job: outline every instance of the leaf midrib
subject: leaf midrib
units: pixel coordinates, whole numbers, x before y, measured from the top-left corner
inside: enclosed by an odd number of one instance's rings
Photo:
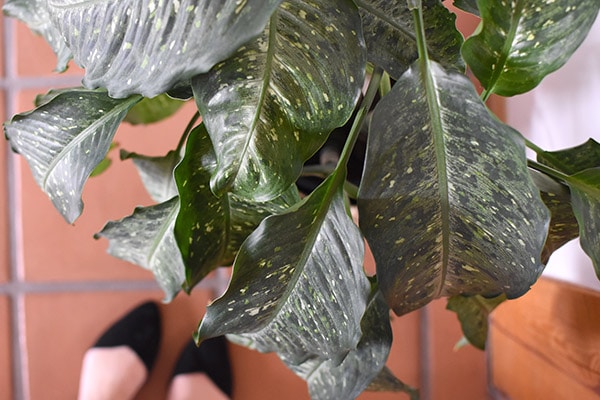
[[[426,58],[421,58],[419,63],[423,80],[430,117],[431,129],[433,136],[433,143],[435,152],[438,175],[442,229],[442,259],[441,274],[436,293],[434,297],[441,296],[448,271],[449,251],[450,241],[449,237],[450,233],[450,208],[447,162],[445,148],[445,142],[441,112],[440,113],[441,103],[433,76],[431,72],[431,62]]]
[[[96,128],[101,125],[104,125],[106,121],[112,119],[117,115],[135,104],[142,99],[143,96],[135,95],[118,104],[108,112],[104,113],[103,116],[96,120],[85,128],[63,147],[63,149],[54,157],[52,159],[45,174],[44,175],[41,187],[47,192],[47,183],[58,164],[75,148],[95,132]],[[54,100],[62,96],[75,93],[73,91],[68,93],[60,94],[53,99]]]

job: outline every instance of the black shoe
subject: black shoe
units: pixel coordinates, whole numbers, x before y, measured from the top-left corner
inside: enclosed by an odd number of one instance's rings
[[[161,325],[159,309],[155,302],[149,301],[135,308],[119,320],[114,323],[98,340],[93,347],[96,348],[126,346],[130,347],[139,357],[144,364],[147,370],[150,371],[153,365],[157,355],[161,336]]]
[[[198,372],[205,373],[215,384],[222,392],[231,397],[232,393],[232,378],[227,345],[227,341],[223,335],[218,337],[205,340],[198,347],[192,339],[186,345],[182,351],[174,368],[172,376]]]

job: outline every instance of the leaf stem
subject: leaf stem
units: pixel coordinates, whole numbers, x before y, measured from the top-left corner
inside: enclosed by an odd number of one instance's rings
[[[407,0],[409,9],[411,9],[413,14],[413,18],[415,26],[415,32],[418,52],[419,58],[422,63],[425,63],[429,61],[427,47],[425,38],[426,38],[424,25],[422,12],[422,8],[421,1],[417,0]]]
[[[527,162],[528,166],[533,169],[559,180],[563,182],[567,182],[571,179],[569,176],[557,170],[533,160],[528,159]]]
[[[178,143],[176,150],[175,150],[178,155],[181,151],[183,147],[186,142],[187,138],[194,127],[195,124],[200,117],[200,115],[198,111],[197,110],[190,120],[183,133]]]
[[[532,142],[528,140],[528,139],[524,137],[525,143],[528,148],[532,150],[537,154],[545,153],[545,151]]]
[[[336,174],[341,168],[345,169],[350,159],[351,153],[358,138],[363,124],[366,118],[379,89],[381,80],[383,73],[383,69],[379,67],[375,67],[371,76],[367,90],[365,95],[358,110],[352,126],[347,140],[345,144],[336,167]]]

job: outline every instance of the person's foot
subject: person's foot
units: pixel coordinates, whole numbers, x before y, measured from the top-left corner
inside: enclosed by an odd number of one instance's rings
[[[232,378],[226,337],[222,336],[205,340],[197,347],[192,339],[185,346],[174,368],[172,381],[169,390],[169,400],[177,400],[201,398],[208,400],[218,400],[231,398],[232,392]]]
[[[159,308],[154,302],[147,302],[132,310],[116,322],[100,336],[92,348],[85,353],[80,377],[79,400],[128,399],[134,397],[146,380],[157,356],[161,334],[161,326]]]

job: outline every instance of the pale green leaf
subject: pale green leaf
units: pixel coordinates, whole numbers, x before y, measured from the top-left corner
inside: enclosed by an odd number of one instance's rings
[[[153,206],[136,208],[133,214],[118,221],[108,222],[102,230],[94,236],[98,238],[102,237],[109,240],[108,253],[113,256],[138,265],[152,272],[157,282],[165,294],[165,301],[171,301],[181,288],[184,281],[184,268],[173,233],[173,228],[179,207],[179,199],[175,197],[170,200]]]
[[[126,99],[112,99],[103,91],[94,91],[83,89],[74,89],[59,92],[55,95],[50,94],[45,97],[47,102],[32,111],[14,116],[12,120],[4,125],[5,133],[14,151],[20,153],[27,161],[36,182],[50,198],[56,208],[70,224],[82,213],[83,205],[81,195],[84,185],[92,171],[104,158],[108,151],[117,128],[127,112],[140,99],[137,95]]]
[[[90,88],[105,87],[113,97],[126,97],[132,94],[141,94],[145,97],[153,97],[170,89],[176,84],[208,70],[217,63],[229,57],[239,46],[261,33],[272,12],[276,9],[281,0],[225,0],[221,1],[199,0],[130,0],[110,1],[52,0],[47,2],[52,21],[73,53],[75,62],[85,69],[84,85]]]
[[[448,299],[447,309],[456,313],[461,325],[463,333],[470,344],[482,350],[485,350],[489,327],[489,316],[496,307],[507,299],[504,295],[492,298],[486,298],[479,295],[469,296],[456,295]]]
[[[121,160],[132,159],[134,164],[147,191],[153,200],[160,203],[170,199],[178,194],[177,189],[173,175],[173,171],[181,159],[181,156],[178,151],[170,151],[164,156],[155,157],[142,155],[124,150],[121,150],[120,155]]]
[[[67,65],[72,57],[71,51],[67,46],[59,32],[51,22],[46,0],[5,0],[2,9],[5,14],[23,21],[34,32],[42,36],[49,44],[57,57],[57,61],[56,70],[61,72],[67,69]]]

